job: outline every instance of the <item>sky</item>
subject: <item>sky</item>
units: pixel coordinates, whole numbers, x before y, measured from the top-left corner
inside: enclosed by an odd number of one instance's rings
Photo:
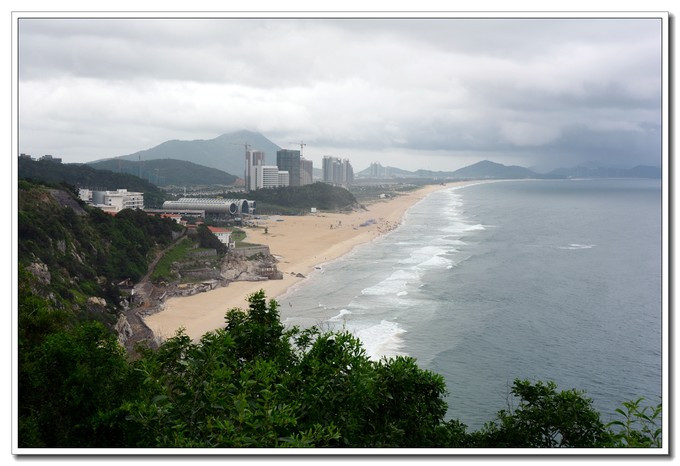
[[[662,80],[662,25],[660,19],[592,18],[456,18],[429,19],[366,18],[270,19],[20,18],[18,32],[18,151],[38,157],[48,153],[69,162],[83,162],[133,153],[172,139],[211,139],[225,133],[246,129],[259,132],[283,148],[296,148],[292,141],[305,141],[304,155],[319,167],[323,155],[349,158],[357,171],[374,162],[406,169],[454,170],[484,159],[544,170],[593,163],[630,168],[638,164],[661,166]]]

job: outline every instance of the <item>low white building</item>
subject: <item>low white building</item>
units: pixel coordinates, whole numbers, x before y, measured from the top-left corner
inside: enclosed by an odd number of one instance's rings
[[[104,204],[116,207],[119,211],[127,208],[136,209],[144,209],[144,204],[143,193],[139,192],[128,192],[127,189],[119,189],[115,191],[106,191]]]
[[[93,191],[89,189],[80,188],[79,191],[79,198],[83,201],[87,203],[92,203]]]
[[[144,209],[144,194],[140,192],[130,192],[125,189],[118,189],[114,191],[98,191],[81,188],[79,194],[80,199],[104,210],[116,212],[127,208],[136,209]]]
[[[227,229],[218,227],[208,226],[208,229],[224,244],[229,248],[235,247],[231,240],[231,236],[232,230]]]
[[[256,185],[257,189],[272,188],[283,186],[289,186],[290,179],[289,178],[289,172],[279,170],[278,166],[259,165],[255,167],[256,179]]]

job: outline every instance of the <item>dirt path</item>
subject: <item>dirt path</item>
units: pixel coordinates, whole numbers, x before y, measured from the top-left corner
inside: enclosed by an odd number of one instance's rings
[[[157,253],[155,257],[148,266],[147,272],[134,287],[134,298],[133,303],[130,308],[126,311],[126,317],[132,331],[132,335],[127,340],[125,345],[128,352],[133,352],[136,344],[141,343],[145,343],[152,347],[156,347],[153,333],[145,323],[139,312],[148,308],[155,304],[152,296],[154,288],[150,278],[159,260],[171,249],[186,237],[186,229],[185,232],[168,246]]]

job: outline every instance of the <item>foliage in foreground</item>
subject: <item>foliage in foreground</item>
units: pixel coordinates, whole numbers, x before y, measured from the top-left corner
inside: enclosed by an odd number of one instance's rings
[[[324,333],[316,329],[284,329],[274,300],[266,302],[263,290],[251,296],[247,314],[235,308],[226,314],[226,327],[204,335],[197,343],[181,332],[164,343],[157,351],[144,350],[141,359],[128,363],[113,336],[97,323],[54,331],[41,341],[28,344],[21,349],[19,442],[22,447],[473,447],[579,447],[660,446],[660,430],[650,427],[660,417],[660,408],[650,413],[639,409],[639,401],[628,406],[627,421],[607,427],[582,393],[574,390],[558,392],[554,383],[515,381],[512,392],[518,399],[517,408],[499,412],[497,419],[475,433],[458,421],[446,421],[445,385],[442,376],[419,368],[413,358],[403,357],[371,361],[357,339],[348,333]],[[639,419],[650,421],[639,429],[635,423]],[[616,434],[610,427],[622,428]]]

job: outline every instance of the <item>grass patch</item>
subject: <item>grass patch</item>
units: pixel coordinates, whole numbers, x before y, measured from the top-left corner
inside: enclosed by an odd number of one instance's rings
[[[231,234],[231,238],[237,245],[245,239],[247,235],[246,232],[240,229],[233,229]]]
[[[151,280],[155,282],[163,280],[168,281],[177,277],[171,270],[172,263],[180,261],[186,258],[190,249],[192,249],[193,243],[187,238],[185,238],[171,249],[160,259],[151,275]]]

